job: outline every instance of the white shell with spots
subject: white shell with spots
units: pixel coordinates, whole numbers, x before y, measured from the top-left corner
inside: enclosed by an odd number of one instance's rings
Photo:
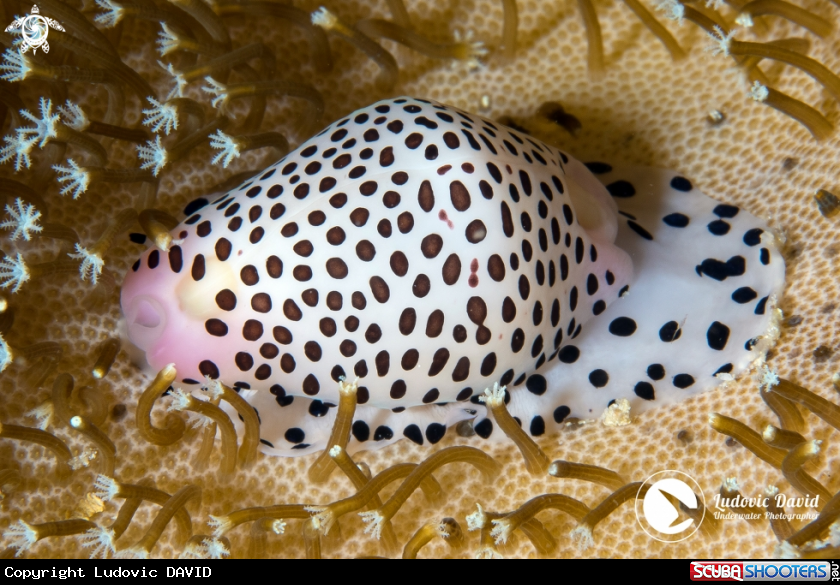
[[[334,418],[338,375],[360,376],[360,400],[350,450],[380,446],[406,436],[417,442],[437,442],[452,423],[478,415],[476,430],[481,436],[496,436],[482,406],[465,402],[498,380],[509,385],[512,411],[535,436],[571,417],[596,417],[611,400],[628,396],[638,406],[672,400],[715,384],[721,367],[737,375],[761,349],[742,346],[768,329],[770,309],[765,298],[779,293],[785,269],[769,238],[755,235],[764,223],[737,208],[722,206],[692,189],[688,181],[663,171],[600,174],[619,207],[582,164],[543,143],[473,115],[431,102],[401,98],[380,102],[340,120],[255,179],[196,212],[172,233],[187,236],[166,262],[158,251],[148,250],[125,280],[122,301],[130,335],[155,369],[174,361],[185,385],[209,375],[238,386],[260,414],[264,450],[276,454],[303,454],[323,448]],[[631,282],[632,294],[619,300],[620,292]]]

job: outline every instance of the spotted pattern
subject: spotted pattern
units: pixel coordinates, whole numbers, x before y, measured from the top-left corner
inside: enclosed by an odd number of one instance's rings
[[[324,447],[329,427],[312,426],[310,419],[334,416],[339,376],[359,376],[357,419],[352,427],[353,445],[369,448],[405,437],[418,444],[437,444],[452,423],[478,415],[473,428],[480,437],[498,436],[482,408],[458,407],[499,380],[523,398],[510,406],[529,434],[540,436],[573,417],[595,417],[613,400],[626,396],[641,404],[708,387],[721,367],[744,368],[734,354],[763,332],[781,261],[760,222],[738,207],[708,203],[686,178],[670,175],[660,193],[678,193],[687,203],[669,203],[651,215],[637,176],[622,175],[604,163],[582,165],[564,153],[514,130],[456,109],[423,100],[401,98],[380,102],[338,121],[260,175],[207,205],[195,207],[176,232],[186,235],[164,260],[154,249],[126,280],[124,307],[140,279],[151,276],[170,283],[181,303],[180,329],[165,337],[181,376],[191,382],[205,375],[235,384],[261,413],[263,446],[275,454],[304,454]],[[641,278],[625,300],[633,272],[625,249],[660,249],[705,236],[712,244],[689,243],[694,252],[678,262],[689,285],[718,287],[709,295],[730,303],[720,314],[708,311],[696,319],[685,317],[694,310],[655,306],[656,317],[646,314],[663,290],[633,304]],[[618,247],[581,227],[572,196],[592,170],[620,206]],[[711,357],[692,363],[678,360],[700,342]]]

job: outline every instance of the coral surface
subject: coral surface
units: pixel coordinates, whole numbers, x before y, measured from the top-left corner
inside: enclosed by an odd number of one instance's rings
[[[818,143],[804,127],[782,113],[749,99],[733,61],[704,51],[710,38],[692,24],[665,23],[689,55],[677,62],[622,2],[595,1],[604,40],[605,75],[595,80],[587,71],[585,30],[575,1],[518,0],[518,40],[514,59],[502,56],[503,2],[487,0],[411,1],[406,3],[414,30],[440,43],[470,34],[490,48],[483,65],[435,60],[384,39],[382,44],[399,63],[399,82],[390,90],[377,83],[378,65],[340,37],[331,34],[333,71],[315,70],[310,45],[300,28],[276,18],[230,15],[222,17],[236,48],[258,39],[276,51],[278,78],[309,83],[323,95],[323,124],[384,97],[405,94],[437,100],[496,119],[506,117],[538,137],[567,150],[581,160],[671,168],[690,178],[701,191],[766,219],[786,239],[787,279],[781,337],[767,361],[781,375],[837,403],[832,383],[840,348],[837,326],[840,298],[835,274],[840,246],[837,224],[820,213],[812,197],[817,188],[837,192],[838,135]],[[37,426],[30,413],[50,397],[55,373],[66,372],[108,412],[99,426],[116,446],[115,478],[126,484],[149,480],[170,495],[191,484],[202,486],[202,499],[188,504],[195,534],[210,534],[207,519],[246,507],[296,503],[320,506],[355,493],[352,483],[336,470],[324,484],[311,484],[306,473],[316,456],[288,459],[259,457],[255,465],[228,478],[219,475],[219,440],[205,471],[192,465],[201,443],[201,430],[189,430],[183,440],[161,448],[140,437],[134,420],[138,397],[150,381],[122,350],[103,380],[91,375],[103,341],[117,335],[119,289],[108,289],[106,277],[95,290],[75,272],[56,269],[2,293],[15,317],[11,329],[5,316],[3,336],[18,356],[0,375],[0,423]],[[598,465],[618,472],[626,481],[641,481],[663,469],[681,470],[696,479],[709,503],[725,478],[736,477],[742,495],[760,495],[769,484],[790,496],[797,494],[778,470],[708,426],[709,412],[721,412],[759,430],[779,420],[762,400],[755,382],[746,377],[721,389],[643,414],[627,426],[576,425],[536,441],[549,458]],[[611,490],[585,481],[530,475],[518,450],[509,441],[491,444],[450,431],[435,448],[403,441],[384,450],[354,456],[376,473],[399,462],[419,463],[434,451],[455,445],[470,445],[485,451],[504,467],[493,482],[459,463],[434,472],[446,496],[431,504],[419,493],[410,497],[391,522],[401,546],[426,522],[452,516],[462,524],[479,502],[486,511],[509,512],[539,494],[560,492],[595,507]],[[559,543],[553,557],[770,557],[778,542],[767,521],[721,520],[719,534],[698,533],[678,544],[653,541],[639,528],[631,501],[618,509],[595,528],[593,546],[581,551],[569,535],[577,523],[555,510],[539,516]],[[97,456],[62,485],[52,482],[57,459],[43,447],[0,438],[0,469],[18,469],[22,480],[0,501],[0,529],[6,531],[20,519],[32,525],[91,514],[78,511],[107,457]],[[32,169],[15,174],[13,164],[2,167],[3,176],[31,185],[50,207],[41,225],[63,224],[77,232],[81,245],[90,248],[123,209],[149,207],[141,184],[94,183],[76,199],[59,195],[60,184],[47,168],[68,158],[83,159],[82,147],[72,141],[65,152],[32,149]],[[207,141],[161,171],[154,206],[180,219],[184,205],[235,173],[264,167],[277,157],[268,150],[248,151],[223,169]],[[156,64],[157,22],[131,18],[104,32],[126,64],[147,79],[162,102],[173,85],[172,77]],[[108,96],[102,85],[26,81],[17,85],[25,107],[35,113],[42,95],[60,105],[68,97],[83,107],[91,121],[104,119]],[[840,71],[840,33],[821,38],[771,15],[736,37],[744,41],[810,37],[809,55],[833,71]],[[840,110],[828,92],[801,71],[775,63],[761,63],[774,88],[813,106],[836,125]],[[823,441],[821,453],[804,468],[833,494],[840,489],[838,432],[803,408],[805,437]],[[312,132],[306,101],[270,95],[261,131],[281,131],[294,148]],[[324,558],[383,554],[356,514],[350,514],[320,542]],[[1,247],[10,259],[21,253],[29,266],[67,256],[74,246],[32,231],[30,238],[4,239]],[[106,270],[118,283],[143,248],[126,236],[137,224],[119,234],[104,255]],[[290,520],[283,535],[268,534],[267,556],[304,556],[303,520]],[[21,554],[47,558],[87,557],[89,553],[74,536],[43,539]],[[327,4],[344,22],[390,17],[388,3],[344,0]],[[143,537],[159,506],[143,503],[116,548],[127,548]],[[133,143],[101,137],[112,167],[139,167]],[[473,557],[480,547],[476,531],[458,551],[434,538],[419,557]],[[57,417],[47,429],[66,441],[75,457],[95,445]],[[55,369],[45,371],[46,358],[26,360],[24,348],[40,342],[57,342],[63,351]],[[558,101],[580,124],[574,134],[536,111],[546,101]],[[138,127],[147,104],[127,89],[121,125]],[[169,527],[151,555],[176,558],[185,547],[175,528]],[[518,531],[498,551],[509,557],[536,557],[534,546]],[[799,5],[837,26],[838,7],[826,1],[803,0]],[[229,531],[232,557],[248,556],[248,525]],[[91,63],[68,53],[54,40],[49,63]],[[184,94],[212,109],[201,78],[188,86]],[[90,518],[100,526],[110,525],[118,509],[115,500]],[[4,1],[6,21],[27,11],[28,6]],[[241,121],[248,111],[247,99],[231,103],[230,115]],[[165,58],[185,70],[191,57],[175,53]],[[319,3],[299,0],[294,5],[309,13],[319,8]],[[720,11],[732,23],[737,11],[725,6]],[[4,135],[12,132],[12,115],[5,115]],[[243,81],[233,73],[227,83]],[[91,4],[84,12],[102,11]]]

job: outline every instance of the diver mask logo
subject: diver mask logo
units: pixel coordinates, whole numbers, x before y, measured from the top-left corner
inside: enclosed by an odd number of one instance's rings
[[[48,32],[50,28],[64,32],[66,30],[55,20],[41,15],[37,5],[33,5],[31,13],[23,17],[18,18],[5,28],[6,32],[10,32],[20,30],[22,38],[21,43],[20,52],[25,53],[31,48],[34,54],[38,48],[42,49],[44,53],[49,53],[49,45],[47,41]]]
[[[702,491],[695,480],[682,472],[667,470],[652,475],[641,486],[636,497],[636,513],[638,522],[648,535],[657,540],[664,542],[677,542],[686,539],[696,532],[703,520],[705,513],[705,507],[696,494],[699,493],[702,499]]]

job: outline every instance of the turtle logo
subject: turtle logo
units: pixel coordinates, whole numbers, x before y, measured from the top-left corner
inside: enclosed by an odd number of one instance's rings
[[[34,54],[40,46],[45,54],[49,52],[49,45],[47,41],[48,32],[50,28],[64,32],[65,30],[56,20],[40,15],[38,5],[33,5],[31,13],[23,17],[18,18],[11,23],[5,30],[9,32],[20,30],[22,37],[22,45],[20,52],[25,53],[31,48]]]

